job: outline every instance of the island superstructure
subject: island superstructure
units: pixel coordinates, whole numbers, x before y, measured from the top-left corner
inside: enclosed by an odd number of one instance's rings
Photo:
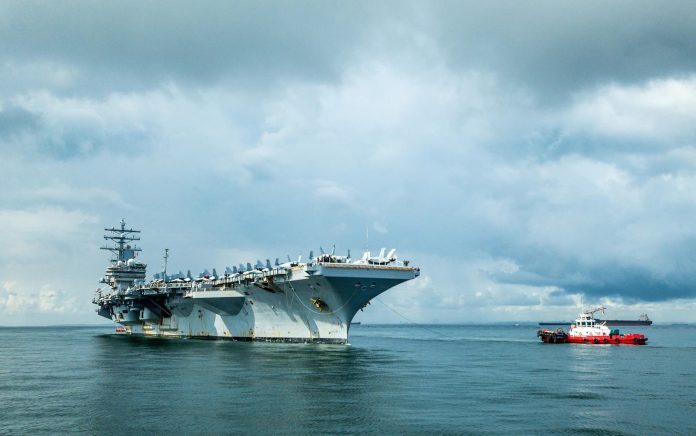
[[[136,258],[141,249],[133,244],[140,239],[140,231],[127,227],[123,219],[118,227],[106,228],[104,238],[111,243],[100,248],[113,252],[113,257],[101,282],[105,285],[97,290],[93,302],[98,306],[97,313],[121,325],[126,334],[166,337],[225,338],[229,339],[298,342],[347,343],[350,323],[357,312],[369,304],[372,299],[394,286],[419,276],[421,270],[397,258],[395,249],[385,254],[385,248],[374,258],[366,251],[359,260],[326,252],[314,257],[311,251],[309,261],[267,262],[227,267],[222,275],[206,271],[194,278],[190,273],[169,275],[164,271],[146,282],[146,265]]]

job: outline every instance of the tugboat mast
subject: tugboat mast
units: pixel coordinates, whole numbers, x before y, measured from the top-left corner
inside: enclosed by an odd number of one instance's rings
[[[603,306],[590,310],[583,312],[588,315],[594,315],[594,313],[601,311],[603,314],[606,309],[607,308]]]

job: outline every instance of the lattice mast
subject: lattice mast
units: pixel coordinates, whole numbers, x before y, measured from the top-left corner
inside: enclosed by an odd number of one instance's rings
[[[112,241],[117,245],[113,246],[107,245],[100,247],[100,249],[110,251],[116,256],[110,260],[114,265],[120,261],[125,262],[136,257],[136,252],[143,251],[134,245],[132,247],[129,242],[140,240],[139,234],[141,230],[126,229],[126,224],[124,219],[121,219],[120,228],[113,227],[103,229],[106,233],[103,238],[108,241]]]

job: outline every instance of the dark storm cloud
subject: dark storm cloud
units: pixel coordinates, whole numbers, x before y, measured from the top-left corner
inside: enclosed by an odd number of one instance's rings
[[[356,4],[325,2],[294,3],[260,2],[224,2],[186,3],[163,1],[141,2],[78,2],[52,2],[49,7],[45,2],[9,2],[0,8],[0,54],[16,61],[32,61],[41,60],[72,64],[89,72],[97,71],[135,87],[144,82],[178,79],[207,80],[225,78],[262,81],[277,77],[300,77],[305,81],[337,76],[339,70],[351,57],[351,51],[364,42],[363,28],[369,28],[373,17]]]
[[[573,92],[581,88],[609,82],[640,82],[655,76],[665,76],[691,73],[696,67],[696,28],[693,24],[696,19],[696,9],[691,1],[655,2],[644,1],[586,2],[566,2],[550,1],[522,2],[510,0],[493,2],[439,2],[434,5],[435,12],[426,16],[433,19],[424,21],[427,32],[436,35],[437,43],[446,50],[449,61],[456,66],[466,68],[484,68],[498,73],[502,80],[526,84],[536,97],[544,100],[565,99]]]
[[[0,109],[0,139],[7,139],[11,136],[31,131],[39,127],[41,123],[41,118],[39,115],[26,110],[20,107],[12,105],[8,105],[7,107]]]
[[[580,293],[593,297],[621,297],[628,301],[666,301],[681,298],[692,298],[696,296],[696,284],[692,281],[696,272],[693,268],[662,274],[643,266],[622,264],[618,261],[610,261],[593,265],[584,264],[566,255],[554,257],[547,256],[521,260],[520,271],[512,274],[495,274],[493,278],[498,283],[519,284],[541,287],[545,286],[556,287],[566,293]]]
[[[13,60],[64,62],[111,79],[108,86],[140,87],[145,82],[175,79],[212,80],[238,80],[260,84],[282,78],[309,81],[337,80],[343,70],[361,57],[398,58],[400,53],[411,53],[410,61],[429,63],[434,52],[454,69],[492,71],[503,81],[527,87],[538,100],[564,99],[578,89],[608,82],[639,82],[651,77],[688,73],[696,68],[696,8],[688,1],[658,2],[527,2],[507,1],[382,2],[221,2],[189,3],[160,1],[144,2],[50,2],[6,2],[0,9],[0,54]],[[430,43],[417,43],[424,38]]]
[[[38,158],[47,158],[51,160],[61,160],[93,156],[103,151],[108,151],[112,155],[127,154],[131,157],[146,153],[150,144],[146,135],[133,126],[121,124],[117,121],[105,122],[90,112],[90,108],[82,107],[70,107],[66,108],[56,107],[54,100],[39,99],[39,104],[32,104],[32,106],[44,105],[38,112],[10,103],[0,110],[0,151],[8,156],[33,159]],[[65,116],[72,111],[77,114]]]

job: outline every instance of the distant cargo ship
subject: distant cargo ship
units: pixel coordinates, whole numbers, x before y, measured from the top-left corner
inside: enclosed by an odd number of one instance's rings
[[[637,320],[604,320],[608,326],[626,326],[631,325],[629,326],[640,325],[648,325],[646,326],[652,325],[653,322],[649,318],[647,314],[641,314]],[[596,321],[600,322],[603,321],[599,319]]]
[[[638,325],[649,326],[653,323],[649,318],[647,314],[641,314],[637,320],[606,320],[596,319],[597,323],[605,322],[607,326],[640,326]],[[539,325],[571,325],[572,322],[563,321],[561,322],[540,322]]]

